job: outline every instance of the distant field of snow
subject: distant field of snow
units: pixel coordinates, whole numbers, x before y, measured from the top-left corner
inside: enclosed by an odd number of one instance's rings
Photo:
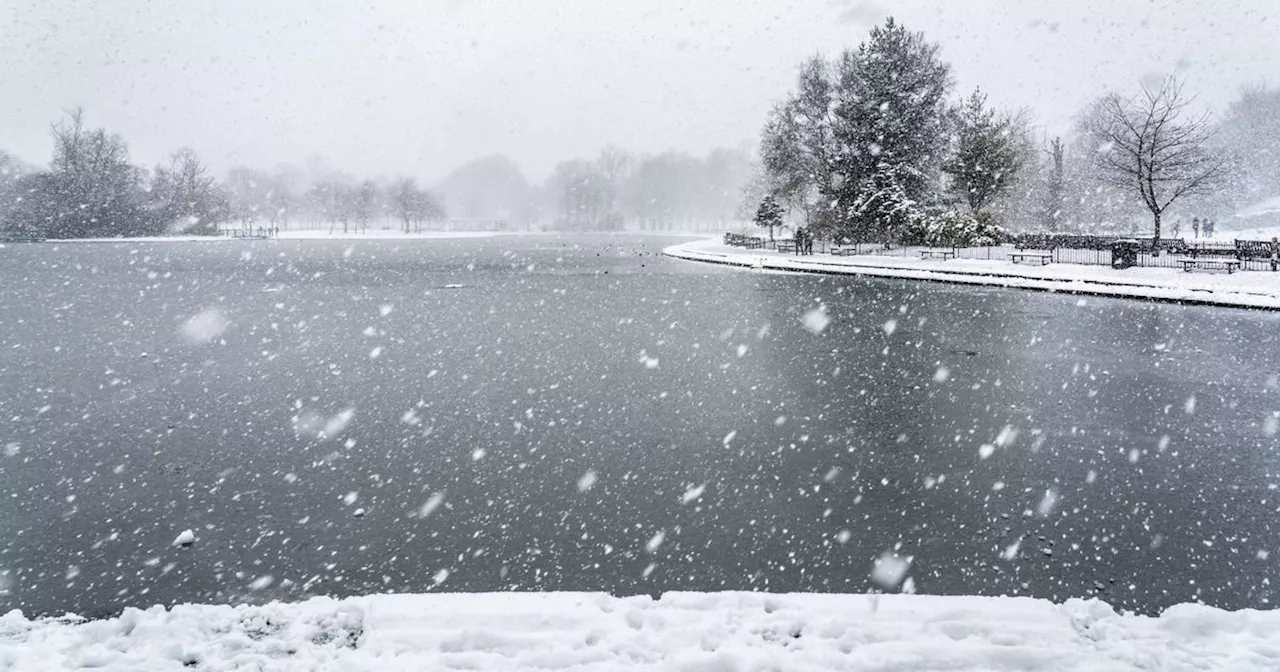
[[[420,594],[386,595],[250,607],[183,605],[171,608],[129,609],[117,618],[87,622],[72,618],[29,620],[16,611],[0,617],[0,669],[27,670],[234,670],[579,670],[583,671],[668,670],[731,672],[758,670],[1213,670],[1280,670],[1280,612],[1228,612],[1197,605],[1177,605],[1157,617],[1121,615],[1101,601],[1071,600],[1062,605],[1029,598],[726,593],[668,593],[658,600],[579,593]]]
[[[1280,309],[1280,273],[1253,271],[1232,273],[1187,272],[1172,268],[1134,268],[1119,270],[1106,266],[1060,263],[1041,266],[1016,264],[1003,260],[959,259],[942,260],[897,256],[860,255],[839,257],[825,254],[803,256],[766,250],[752,250],[724,245],[720,238],[673,245],[664,249],[663,254],[682,259],[732,265],[769,271],[796,271],[876,276],[1111,296],[1254,308]]]
[[[501,235],[513,235],[504,233],[488,231],[460,231],[456,232],[434,231],[415,233],[406,233],[396,230],[369,230],[362,233],[353,232],[345,233],[337,231],[331,233],[327,230],[287,230],[279,232],[278,239],[308,240],[319,239],[360,240],[485,238]],[[242,242],[246,239],[223,236],[174,235],[121,238],[86,238],[49,241],[59,243],[146,242]]]
[[[276,238],[284,240],[413,240],[490,238],[500,236],[557,235],[573,235],[573,232],[511,231],[426,231],[415,233],[407,233],[397,230],[372,229],[362,232],[344,232],[321,229],[317,230],[282,230]],[[247,239],[222,236],[171,235],[122,238],[94,238],[64,239],[48,242],[65,243],[180,242],[230,242],[243,241]],[[650,231],[582,232],[586,235],[649,236],[675,238],[684,237],[707,238],[708,232],[678,231]]]
[[[330,232],[327,228],[318,230],[283,230],[279,232],[278,239],[296,239],[300,240],[325,239],[359,240],[372,239],[453,239],[486,238],[502,235],[512,235],[504,232],[484,231],[426,231],[414,233],[407,233],[397,230],[370,229],[363,232],[356,232],[344,233],[340,231]]]
[[[1280,238],[1280,227],[1271,226],[1273,227],[1260,227],[1218,232],[1217,236],[1214,240],[1220,240],[1228,243],[1235,239],[1250,240],[1259,240],[1268,241],[1274,238]]]

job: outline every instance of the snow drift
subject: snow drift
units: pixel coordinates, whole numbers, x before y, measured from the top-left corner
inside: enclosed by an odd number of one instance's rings
[[[105,670],[230,669],[279,670],[314,669],[371,670],[745,670],[1068,670],[1131,669],[1190,670],[1280,670],[1280,612],[1224,611],[1199,605],[1179,605],[1156,617],[1121,615],[1101,601],[1072,600],[1061,605],[1030,598],[952,597],[881,595],[714,593],[668,593],[658,600],[584,593],[491,593],[479,594],[381,595],[344,599],[314,598],[303,603],[237,607],[187,605],[126,611],[115,619],[87,622],[74,618],[28,620],[16,611],[0,617],[0,669],[45,670],[92,668]]]

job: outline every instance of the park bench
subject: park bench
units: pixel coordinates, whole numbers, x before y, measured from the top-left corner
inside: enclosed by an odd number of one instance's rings
[[[940,258],[944,260],[951,259],[956,257],[956,252],[953,250],[940,250],[927,249],[919,251],[921,259]]]
[[[764,246],[764,240],[758,237],[732,233],[725,233],[724,242],[726,245],[744,247],[751,249],[760,248]]]
[[[1183,267],[1184,271],[1190,272],[1194,269],[1217,270],[1226,270],[1228,274],[1232,273],[1240,268],[1241,262],[1237,260],[1217,258],[1187,258],[1179,260]]]
[[[1255,261],[1270,261],[1272,253],[1271,243],[1267,241],[1236,240],[1234,245],[1235,255],[1238,260],[1242,262]]]
[[[794,253],[796,250],[796,243],[793,241],[777,241],[777,251],[781,252]]]
[[[1221,257],[1238,258],[1241,256],[1239,251],[1235,245],[1228,245],[1208,243],[1193,243],[1188,245],[1183,253],[1189,255],[1193,258],[1211,257]]]
[[[1019,263],[1019,262],[1033,259],[1040,262],[1041,265],[1047,265],[1053,261],[1053,254],[1050,252],[1024,252],[1011,253],[1009,257],[1012,263]]]
[[[829,253],[834,256],[847,256],[856,254],[856,246],[852,245],[832,244],[829,248]]]
[[[274,229],[263,227],[255,228],[225,228],[220,231],[223,235],[234,238],[259,238],[264,239],[272,237],[275,233]]]

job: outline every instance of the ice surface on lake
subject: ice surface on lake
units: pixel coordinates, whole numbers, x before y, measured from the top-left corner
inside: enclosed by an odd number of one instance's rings
[[[211,342],[223,334],[229,323],[223,312],[215,306],[204,310],[186,320],[180,328],[179,333],[186,342],[192,345],[203,345]]]

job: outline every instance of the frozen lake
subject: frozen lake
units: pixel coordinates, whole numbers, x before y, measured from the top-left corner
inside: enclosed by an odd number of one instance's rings
[[[599,590],[625,595],[673,590],[868,591],[873,560],[888,551],[913,558],[909,576],[920,593],[1065,597],[1097,595],[1117,606],[1147,612],[1188,600],[1229,608],[1274,606],[1270,579],[1280,561],[1278,437],[1280,314],[886,280],[763,274],[698,265],[657,256],[672,239],[633,236],[533,236],[465,240],[9,245],[0,254],[0,610],[99,615],[153,603],[257,601],[380,591]],[[197,539],[188,549],[171,545],[188,528]]]

